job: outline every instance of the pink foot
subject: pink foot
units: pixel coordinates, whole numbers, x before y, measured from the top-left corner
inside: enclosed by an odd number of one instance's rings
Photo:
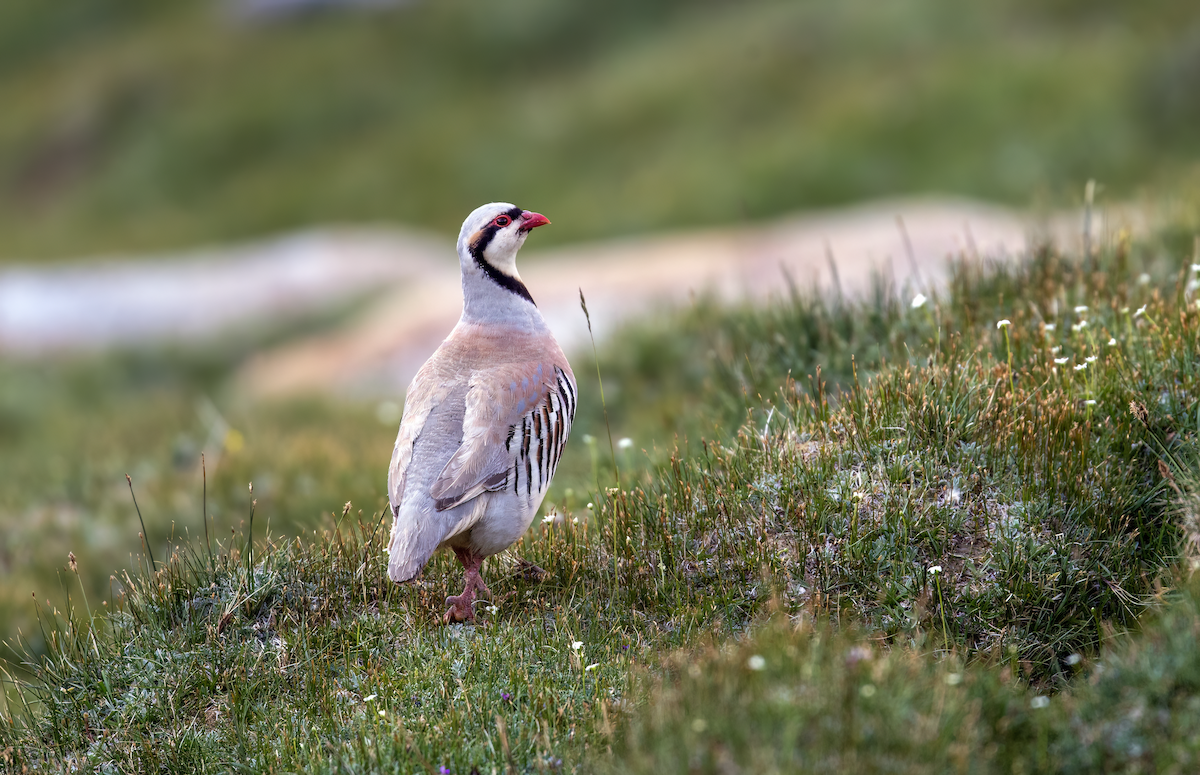
[[[476,591],[481,591],[490,597],[492,593],[483,581],[480,574],[480,570],[484,557],[473,553],[469,549],[455,547],[454,551],[464,569],[464,589],[461,595],[447,597],[445,603],[450,606],[443,616],[443,621],[446,625],[452,622],[474,621],[474,614],[473,605]]]

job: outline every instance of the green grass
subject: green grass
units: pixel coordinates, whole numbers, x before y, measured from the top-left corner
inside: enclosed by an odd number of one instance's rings
[[[1066,773],[1191,771],[1200,760],[1195,724],[1200,720],[1200,652],[1196,647],[1200,618],[1194,581],[1136,637],[1118,639],[1092,660],[1075,655],[1070,669],[1077,675],[1068,692],[1049,695],[1030,689],[1003,666],[964,665],[958,656],[937,656],[914,649],[891,649],[867,632],[835,628],[803,616],[794,622],[778,616],[743,639],[674,653],[654,671],[644,670],[639,676],[648,699],[619,731],[614,760],[601,769],[616,772],[729,772],[733,767],[756,772],[1061,772]]]
[[[838,302],[798,292],[764,309],[721,309],[705,304],[681,313],[664,362],[701,353],[673,419],[644,429],[648,458],[624,469],[618,491],[599,451],[594,465],[581,438],[550,499],[558,512],[485,570],[495,596],[476,626],[440,626],[441,600],[460,579],[452,558],[440,554],[414,585],[399,587],[386,580],[380,495],[371,485],[392,436],[366,409],[233,407],[247,446],[228,456],[210,484],[221,527],[211,557],[194,520],[166,563],[150,575],[143,558],[105,594],[86,579],[111,567],[83,550],[50,600],[42,594],[39,636],[8,686],[0,749],[9,764],[43,770],[285,770],[520,771],[803,770],[1138,771],[1188,766],[1196,757],[1196,592],[1186,576],[1200,559],[1196,503],[1200,466],[1200,313],[1189,223],[1140,244],[1118,239],[1090,262],[1046,248],[1015,267],[956,264],[946,291],[917,309],[886,294]],[[652,353],[671,327],[661,321],[628,327],[600,355],[618,437],[638,427],[640,394],[658,383],[623,352]],[[248,480],[277,469],[319,472],[323,496],[259,500],[251,545]],[[182,479],[141,500],[151,534],[160,528],[164,498]],[[548,569],[540,585],[521,576],[514,555]],[[136,518],[125,508],[125,534],[136,541]],[[577,433],[604,431],[584,414]],[[314,527],[325,496],[338,504]],[[124,399],[147,404],[144,385]]]
[[[855,2],[610,1],[601,15],[583,6],[540,0],[507,3],[502,12],[479,0],[419,3],[388,14],[319,15],[283,24],[245,27],[229,23],[209,0],[165,4],[116,0],[57,4],[11,0],[0,13],[0,259],[7,261],[177,248],[329,222],[395,221],[452,233],[479,202],[503,199],[548,212],[557,225],[549,239],[567,241],[676,227],[736,223],[809,207],[909,192],[957,192],[1017,203],[1077,204],[1084,181],[1095,177],[1118,199],[1195,185],[1196,161],[1197,16],[1189,0],[1130,3],[1032,0]]]

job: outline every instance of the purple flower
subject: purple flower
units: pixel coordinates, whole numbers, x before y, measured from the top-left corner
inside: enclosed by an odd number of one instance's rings
[[[501,692],[501,699],[506,702],[511,701],[512,697],[511,693],[505,692]]]
[[[444,766],[440,766],[439,771],[440,775],[450,775],[451,771],[448,767]]]

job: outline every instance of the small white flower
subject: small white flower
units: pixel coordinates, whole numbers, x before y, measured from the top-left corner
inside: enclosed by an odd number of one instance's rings
[[[1145,314],[1146,309],[1146,305],[1142,305],[1144,306],[1139,307],[1134,314],[1135,318],[1139,317]]]
[[[996,326],[997,330],[1011,326],[1011,321],[1007,319],[1003,319],[996,322]]]
[[[1116,346],[1118,341],[1114,338],[1110,338],[1110,340],[1108,340],[1108,346]]]
[[[1094,399],[1089,399],[1084,402],[1086,406],[1091,406],[1096,405],[1097,401]]]
[[[751,656],[747,661],[747,666],[750,670],[759,671],[765,669],[766,661],[764,657],[756,654]]]
[[[1054,361],[1057,365],[1061,365],[1065,364],[1069,361],[1069,357],[1062,357],[1058,358],[1055,358]]]
[[[1066,664],[1070,666],[1074,666],[1082,661],[1082,656],[1077,653],[1072,653],[1065,658]]]
[[[599,667],[599,663],[594,663],[587,665],[584,669],[585,672],[591,671]]]
[[[961,673],[949,673],[944,676],[944,681],[947,685],[954,686],[960,684],[962,681],[963,677]]]
[[[1080,315],[1087,312],[1089,308],[1085,305],[1079,305],[1074,307],[1075,314]]]
[[[1078,372],[1084,370],[1088,367],[1086,361],[1085,363],[1077,364],[1074,368],[1074,370]]]
[[[370,694],[362,699],[363,702],[369,702],[374,700],[378,697],[377,696],[376,694]]]
[[[494,605],[490,605],[485,607],[486,611],[493,615],[497,614],[499,610],[498,606]]]
[[[1191,271],[1195,273],[1200,273],[1200,264],[1194,263],[1190,265]]]
[[[571,645],[572,650],[577,651],[581,650],[585,644],[581,641],[574,641]]]
[[[1145,285],[1150,283],[1151,279],[1150,275],[1147,273],[1141,273],[1138,278],[1138,283],[1141,285]]]
[[[1072,325],[1072,331],[1077,333],[1081,331],[1088,326],[1088,322],[1085,320],[1081,320],[1076,324]]]
[[[632,448],[634,443],[632,439],[628,437],[624,437],[619,440],[617,445],[619,449],[626,450]]]
[[[1047,323],[1044,327],[1046,332],[1052,332],[1056,330],[1056,325],[1053,323]]]
[[[1088,363],[1093,363],[1097,361],[1098,360],[1098,356],[1092,355],[1094,356],[1089,356],[1084,360]]]
[[[938,565],[933,565],[928,568],[928,572],[932,575],[938,574],[942,572],[942,566]]]
[[[1044,708],[1048,706],[1050,701],[1048,697],[1044,696],[1036,696],[1031,699],[1030,704],[1031,708],[1038,709]]]
[[[553,523],[558,515],[551,513],[544,516],[542,522],[545,524]]]
[[[1055,346],[1050,349],[1051,354],[1057,355],[1062,350],[1061,346]]]
[[[378,716],[383,717],[385,717],[387,713],[385,709],[380,709],[378,712]]]
[[[919,293],[911,300],[911,308],[917,309],[923,306],[927,301],[927,297],[920,293]]]
[[[594,509],[594,505],[592,502],[588,502],[586,505],[587,510],[592,510]]]

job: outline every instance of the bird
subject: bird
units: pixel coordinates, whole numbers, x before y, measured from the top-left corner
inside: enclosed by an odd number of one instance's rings
[[[481,575],[482,561],[505,550],[527,531],[547,491],[568,439],[577,404],[577,385],[571,367],[516,269],[516,255],[533,229],[550,224],[546,216],[505,203],[489,203],[475,209],[464,221],[457,242],[463,297],[462,315],[454,328],[414,377],[405,396],[404,408],[388,472],[388,492],[393,521],[388,547],[388,574],[395,583],[414,580],[437,550],[446,546],[455,553],[464,570],[464,592],[446,598],[445,623],[473,621],[476,592],[492,596]]]

